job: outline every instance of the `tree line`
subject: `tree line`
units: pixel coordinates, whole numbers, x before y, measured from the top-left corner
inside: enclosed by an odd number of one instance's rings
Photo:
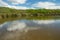
[[[22,17],[29,16],[60,16],[60,9],[31,9],[23,10],[19,10],[8,8],[4,7],[0,7],[0,18],[4,18],[15,17],[20,17],[24,16]]]

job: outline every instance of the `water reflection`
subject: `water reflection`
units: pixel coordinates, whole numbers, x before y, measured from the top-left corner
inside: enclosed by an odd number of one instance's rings
[[[60,20],[16,20],[16,21],[9,21],[9,22],[5,22],[6,23],[0,24],[0,38],[2,34],[5,34],[5,36],[9,37],[7,35],[9,35],[11,37],[10,35],[15,35],[15,33],[11,34],[11,33],[8,33],[12,31],[12,32],[16,32],[16,35],[18,33],[17,31],[19,31],[19,32],[28,32],[29,30],[38,30],[39,29],[41,31],[41,33],[47,33],[45,34],[46,37],[47,35],[55,38],[55,37],[59,37],[57,35],[60,35],[59,33],[60,33]],[[52,38],[50,38],[51,40]],[[54,37],[54,36],[56,36]],[[20,34],[20,33],[19,34]],[[44,34],[43,34],[44,35]],[[47,39],[46,40],[47,40]],[[54,40],[54,39],[53,40]]]
[[[57,26],[56,27],[60,26],[59,22],[60,24],[60,20],[17,20],[15,21],[6,22],[0,25],[0,30],[3,29],[10,31],[15,30],[21,30],[25,28],[29,28],[27,27],[32,28],[30,27],[34,28],[33,27],[35,28],[47,26],[46,27],[48,26],[53,27]]]
[[[55,20],[34,20],[32,21],[38,24],[50,24],[55,22]]]

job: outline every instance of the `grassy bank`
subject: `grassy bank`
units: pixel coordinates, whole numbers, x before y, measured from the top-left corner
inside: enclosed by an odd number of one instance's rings
[[[20,20],[23,19],[21,20],[26,20],[24,19],[29,20],[50,20],[55,19],[53,20],[60,19],[60,17],[48,16],[44,16],[46,17],[43,16],[41,17],[15,17],[13,18],[9,17],[11,18],[6,18],[0,19],[0,24],[8,21]]]

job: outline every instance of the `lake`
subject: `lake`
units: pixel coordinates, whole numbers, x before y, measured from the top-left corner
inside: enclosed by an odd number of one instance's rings
[[[44,20],[37,19],[35,20],[36,19],[29,20],[25,19],[21,19],[19,20],[7,21],[0,24],[0,40],[60,40],[60,19],[50,19],[46,20],[48,19]]]

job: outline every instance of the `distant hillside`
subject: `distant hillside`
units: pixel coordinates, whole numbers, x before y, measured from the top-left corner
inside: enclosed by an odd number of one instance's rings
[[[53,10],[55,9],[32,9],[22,10],[18,10],[5,7],[0,7],[0,14],[3,13],[9,13],[7,14],[12,13],[60,13],[60,10],[59,9]]]
[[[15,9],[11,9],[6,7],[0,7],[0,13],[11,13],[17,11]]]
[[[0,7],[0,16],[1,14],[4,15],[4,14],[10,16],[10,14],[13,16],[19,16],[17,15],[24,16],[60,16],[60,10],[58,9],[32,9],[22,10],[18,10],[5,7]]]

